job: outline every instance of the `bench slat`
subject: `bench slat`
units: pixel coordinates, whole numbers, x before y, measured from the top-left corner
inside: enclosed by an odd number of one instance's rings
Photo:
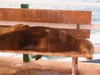
[[[70,10],[50,10],[36,9],[17,9],[13,8],[15,9],[11,8],[0,8],[0,20],[15,21],[22,21],[37,22],[43,22],[56,23],[60,23],[75,24],[91,24],[91,11],[84,11]]]
[[[80,29],[61,29],[77,37],[82,38],[90,38],[90,30],[88,30],[82,29],[84,30]]]
[[[24,54],[22,53],[27,54],[31,54],[42,55],[55,56],[62,56],[75,57],[83,57],[83,55],[77,52],[53,52],[55,53],[51,52],[36,52],[32,50],[0,50],[0,52],[4,52],[17,53]]]

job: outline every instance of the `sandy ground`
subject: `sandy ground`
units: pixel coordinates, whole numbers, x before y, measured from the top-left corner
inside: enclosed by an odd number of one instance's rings
[[[0,57],[0,75],[71,75],[71,62],[66,62],[64,61],[60,62],[62,61],[47,60],[37,60],[39,61],[32,60],[28,63],[25,63],[21,60],[23,59],[18,58],[4,57]],[[91,63],[87,63],[79,62],[78,65],[78,71],[77,75],[100,75],[100,64]]]

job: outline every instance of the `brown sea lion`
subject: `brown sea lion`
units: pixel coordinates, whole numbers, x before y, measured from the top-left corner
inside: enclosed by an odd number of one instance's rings
[[[21,49],[19,50],[24,49],[30,49],[30,48],[34,50],[32,51],[43,52],[71,52],[73,51],[82,53],[86,58],[90,60],[91,59],[93,58],[93,55],[92,55],[94,51],[94,49],[93,45],[90,41],[85,39],[77,38],[74,36],[62,30],[57,29],[53,28],[38,26],[34,27],[30,27],[15,31],[1,35],[0,36],[0,49],[16,49],[14,50]],[[41,57],[40,55],[39,57]]]
[[[25,28],[30,26],[28,25],[20,24],[16,24],[16,25],[9,27],[6,28],[2,27],[0,29],[0,35],[3,34],[7,33],[20,29]]]

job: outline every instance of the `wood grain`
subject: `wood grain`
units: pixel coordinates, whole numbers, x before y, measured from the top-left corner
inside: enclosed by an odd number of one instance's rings
[[[6,8],[0,8],[0,20],[15,21],[22,21],[37,22],[45,22],[56,23],[60,23],[75,24],[91,24],[91,11],[84,11],[70,10],[51,10],[37,9],[20,9]]]

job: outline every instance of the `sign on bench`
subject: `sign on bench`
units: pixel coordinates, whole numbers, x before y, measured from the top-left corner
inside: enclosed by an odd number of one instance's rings
[[[4,20],[17,21],[24,21],[39,22],[45,22],[60,23],[75,24],[90,24],[91,22],[90,18],[91,20],[91,12],[89,11],[76,11],[62,10],[44,10],[30,9],[5,9],[7,8],[3,9],[1,7],[0,12],[1,16],[0,14],[0,20]]]

